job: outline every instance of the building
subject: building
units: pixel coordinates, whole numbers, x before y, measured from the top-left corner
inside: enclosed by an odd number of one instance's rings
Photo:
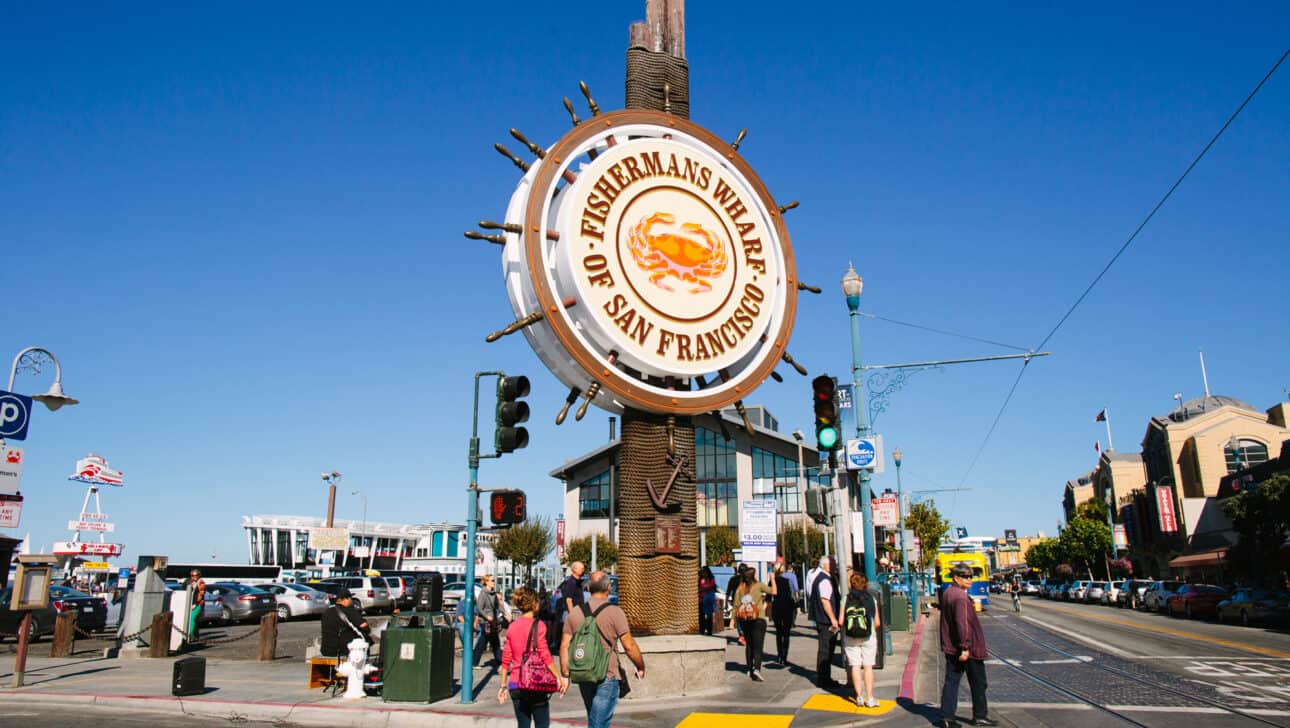
[[[812,443],[778,432],[778,423],[762,406],[746,408],[755,433],[749,434],[734,411],[723,412],[719,419],[711,414],[692,417],[695,429],[696,521],[700,531],[717,526],[738,527],[741,501],[758,499],[774,499],[785,524],[799,524],[805,516],[800,471],[806,471],[806,482],[818,481],[818,455]],[[570,460],[548,473],[561,482],[564,490],[565,541],[599,533],[616,539],[617,519],[615,489],[619,479],[620,441],[611,437],[610,442]]]
[[[1109,504],[1117,551],[1125,551],[1135,563],[1135,574],[1161,576],[1172,574],[1200,578],[1222,579],[1223,559],[1237,538],[1219,503],[1220,488],[1226,475],[1266,463],[1289,437],[1290,404],[1280,403],[1263,412],[1239,399],[1210,394],[1184,402],[1168,414],[1149,419],[1139,453],[1102,452],[1095,467],[1088,475],[1066,483],[1062,504],[1069,522],[1079,505],[1095,498]]]
[[[341,519],[334,519],[334,527],[349,532],[349,545],[345,551],[319,551],[309,548],[309,536],[312,529],[326,527],[324,518],[306,516],[255,515],[241,517],[247,535],[249,564],[279,565],[308,577],[324,576],[334,571],[360,569],[438,571],[446,575],[464,574],[467,555],[465,525],[442,523],[412,525]],[[501,573],[499,569],[510,570],[510,564],[493,559],[491,547],[492,533],[479,532],[476,540],[480,552],[476,574]]]

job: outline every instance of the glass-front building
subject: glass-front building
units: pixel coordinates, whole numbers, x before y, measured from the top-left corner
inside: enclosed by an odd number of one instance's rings
[[[740,504],[746,500],[775,500],[785,520],[793,522],[804,516],[801,487],[818,483],[818,459],[813,440],[801,442],[777,430],[778,423],[763,407],[750,407],[748,411],[756,434],[746,432],[740,418],[732,412],[723,414],[720,422],[712,415],[694,416],[695,435],[696,521],[700,529],[722,526],[738,528]],[[549,474],[563,483],[567,541],[595,533],[610,534],[611,522],[616,531],[615,490],[618,479],[619,440],[613,441],[569,461]],[[802,473],[799,480],[799,453]]]

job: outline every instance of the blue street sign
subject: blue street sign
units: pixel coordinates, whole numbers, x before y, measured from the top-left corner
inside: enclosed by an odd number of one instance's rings
[[[848,468],[853,470],[873,466],[877,454],[872,439],[865,439],[858,439],[848,440],[847,444],[846,453]]]
[[[31,398],[18,394],[0,390],[0,438],[15,440],[26,440],[32,404]]]

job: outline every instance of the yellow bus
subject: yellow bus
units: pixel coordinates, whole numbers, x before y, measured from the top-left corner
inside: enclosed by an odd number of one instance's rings
[[[973,573],[969,594],[978,612],[989,606],[989,570],[987,557],[984,553],[950,552],[937,554],[935,564],[935,576],[938,600],[942,591],[952,583],[951,569],[958,564],[965,564],[971,568]]]

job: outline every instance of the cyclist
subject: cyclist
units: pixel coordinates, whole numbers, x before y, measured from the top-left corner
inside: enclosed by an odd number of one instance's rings
[[[1014,607],[1014,611],[1019,612],[1021,611],[1021,603],[1020,599],[1021,593],[1020,583],[1015,580],[1011,582],[1009,589],[1012,598],[1012,602]]]

